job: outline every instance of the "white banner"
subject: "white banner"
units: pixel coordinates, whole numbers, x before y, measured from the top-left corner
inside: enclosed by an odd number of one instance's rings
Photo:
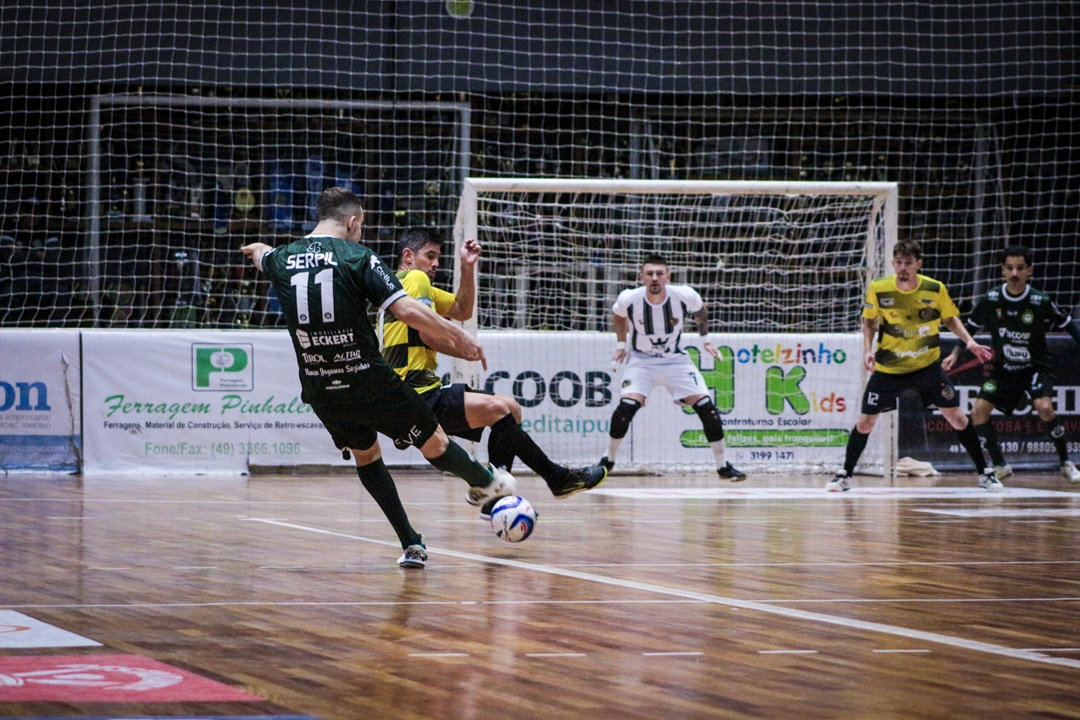
[[[310,407],[302,403],[294,353],[285,331],[196,331],[102,330],[83,332],[86,472],[177,473],[246,472],[250,466],[347,465]],[[776,335],[713,335],[722,358],[693,355],[723,416],[730,460],[744,470],[839,466],[849,430],[857,417],[863,381],[860,335]],[[523,407],[523,426],[555,461],[570,465],[594,464],[606,450],[610,417],[618,400],[620,378],[611,369],[612,333],[480,333],[490,368],[478,376],[478,387],[514,397]],[[657,390],[637,415],[618,456],[619,465],[712,465],[712,456],[696,415],[675,404],[665,390]],[[384,440],[383,453],[389,465],[425,464],[418,450],[397,451]],[[863,464],[881,455],[872,442]],[[483,441],[475,450],[482,459],[487,457]]]
[[[45,471],[74,472],[78,470],[82,439],[79,416],[80,398],[80,365],[79,332],[74,330],[39,330],[1,329],[0,334],[0,469],[7,471]]]
[[[715,360],[706,353],[691,353],[723,417],[729,459],[740,469],[831,468],[841,465],[848,434],[858,415],[865,375],[861,367],[862,335],[713,334],[721,357]],[[567,465],[592,464],[606,452],[610,419],[619,395],[621,377],[610,368],[615,335],[608,333],[480,333],[490,371],[481,373],[479,387],[514,397],[523,407],[523,426],[552,458]],[[713,465],[713,457],[696,414],[676,404],[666,390],[658,389],[648,399],[645,407],[637,413],[617,458],[618,465]],[[880,463],[882,450],[871,442],[862,464]]]
[[[83,332],[85,398],[86,473],[170,473],[246,472],[251,465],[281,466],[344,463],[311,407],[301,401],[296,362],[288,335],[283,331],[105,330]]]

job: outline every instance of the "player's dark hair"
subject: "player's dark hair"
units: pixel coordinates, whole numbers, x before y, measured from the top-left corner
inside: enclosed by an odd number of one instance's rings
[[[350,216],[358,216],[363,222],[364,212],[362,204],[358,197],[350,189],[339,187],[332,187],[324,190],[320,193],[317,203],[316,214],[317,223],[326,220],[334,220],[344,224]]]
[[[423,247],[427,245],[434,245],[441,248],[442,241],[426,228],[409,228],[402,232],[396,245],[396,258],[400,261],[406,249],[418,254]]]
[[[642,263],[642,267],[649,264],[668,266],[666,259],[658,253],[651,253],[646,256]]]
[[[918,261],[922,259],[922,253],[921,246],[916,240],[905,239],[897,242],[894,247],[893,252],[893,257],[910,257]]]
[[[1015,245],[1010,245],[1003,250],[1001,256],[1001,261],[1003,265],[1009,257],[1022,257],[1028,266],[1033,266],[1033,263],[1031,250],[1023,246]]]

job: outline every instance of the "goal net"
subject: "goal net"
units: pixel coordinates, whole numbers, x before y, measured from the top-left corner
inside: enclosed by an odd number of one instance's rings
[[[455,242],[477,237],[484,248],[476,314],[470,322],[488,347],[493,370],[483,379],[470,364],[456,363],[454,375],[514,397],[526,408],[544,445],[558,447],[557,457],[593,462],[604,452],[609,418],[618,397],[619,373],[611,370],[611,307],[620,290],[634,286],[644,256],[657,252],[667,260],[674,282],[692,285],[704,299],[721,354],[715,359],[700,352],[696,335],[688,335],[692,360],[699,365],[725,418],[727,443],[739,463],[758,470],[820,467],[838,463],[857,410],[862,383],[860,313],[868,279],[886,273],[897,231],[897,184],[884,182],[846,183],[743,181],[678,181],[466,178],[455,226]],[[634,421],[619,466],[705,465],[713,461],[695,415],[667,404],[661,390]],[[896,433],[885,427],[881,451],[868,451],[863,469],[887,468]]]

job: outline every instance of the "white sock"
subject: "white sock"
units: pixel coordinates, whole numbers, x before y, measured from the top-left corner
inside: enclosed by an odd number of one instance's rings
[[[709,443],[715,458],[717,468],[722,470],[726,465],[725,455],[726,447],[725,441],[723,439]]]
[[[610,462],[614,462],[616,454],[624,438],[609,438],[609,444],[606,456]]]

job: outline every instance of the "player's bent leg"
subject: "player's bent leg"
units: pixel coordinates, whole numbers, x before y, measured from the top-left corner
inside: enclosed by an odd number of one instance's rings
[[[689,398],[684,398],[683,402],[690,404],[702,423],[703,431],[713,453],[717,469],[717,473],[720,478],[738,482],[746,479],[746,474],[733,466],[725,457],[726,451],[722,419],[719,411],[712,399],[706,396],[697,396]]]
[[[376,502],[394,529],[404,552],[397,562],[401,567],[422,568],[426,564],[427,555],[422,536],[412,527],[399,496],[395,483],[381,457],[381,450],[377,443],[366,450],[353,450],[357,465],[357,474],[364,488]]]
[[[991,418],[995,405],[985,397],[977,397],[973,405],[970,414],[970,420],[981,441],[983,448],[989,456],[991,463],[994,467],[996,477],[1001,480],[1012,475],[1014,471],[1004,458]]]
[[[440,470],[454,474],[463,479],[470,485],[467,497],[469,504],[481,505],[492,497],[499,497],[516,494],[516,481],[507,471],[496,468],[485,468],[455,442],[449,439],[440,427],[419,447],[430,464]],[[443,451],[440,455],[437,449],[442,445]]]
[[[849,436],[845,451],[844,467],[836,472],[834,476],[826,485],[826,490],[832,492],[848,491],[851,487],[850,479],[854,473],[854,469],[866,446],[871,432],[876,424],[878,418],[878,414],[861,413]]]
[[[508,469],[514,457],[519,457],[525,464],[542,478],[553,491],[564,483],[569,472],[567,468],[552,461],[524,430],[512,415],[508,414],[492,424],[488,443],[489,457],[492,466]]]
[[[521,422],[521,408],[517,401],[507,396],[475,391],[466,391],[464,395],[464,411],[466,420],[471,428],[477,428],[489,427],[510,414],[517,423]]]
[[[597,464],[603,466],[609,471],[613,469],[615,456],[619,446],[629,430],[630,425],[635,415],[643,406],[645,398],[637,395],[628,395],[621,398],[614,411],[610,423],[608,451]]]
[[[621,398],[613,413],[611,420],[610,434],[612,438],[621,439],[627,434],[631,423],[635,415],[643,406],[643,401],[634,397],[627,396]]]
[[[1060,420],[1056,415],[1050,397],[1041,396],[1033,398],[1032,404],[1039,417],[1048,426],[1048,433],[1054,445],[1058,458],[1061,470],[1061,474],[1072,482],[1080,482],[1080,474],[1069,458],[1066,437],[1066,431]],[[1049,387],[1044,385],[1042,391],[1047,391]]]
[[[979,486],[991,492],[1000,492],[1004,487],[997,475],[994,468],[987,463],[983,450],[979,435],[973,422],[969,421],[967,417],[959,407],[941,408],[941,413],[955,430],[960,443],[968,453],[977,470],[977,480]]]

